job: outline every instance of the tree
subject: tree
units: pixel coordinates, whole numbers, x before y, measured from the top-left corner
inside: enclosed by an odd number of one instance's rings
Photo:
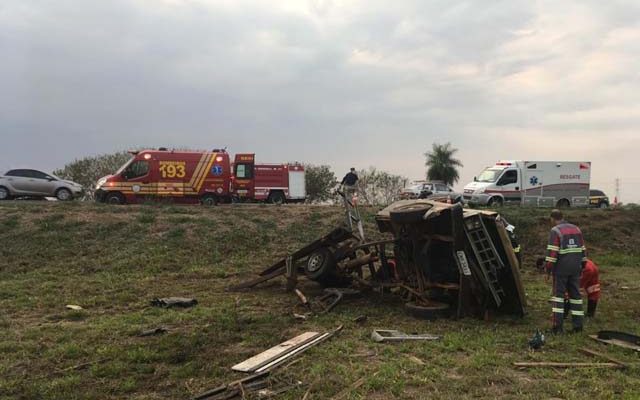
[[[362,204],[371,205],[387,205],[395,201],[400,191],[408,179],[401,176],[391,174],[387,172],[379,171],[375,167],[371,167],[367,170],[362,170],[358,171],[359,180],[356,185],[359,199]]]
[[[432,152],[425,152],[427,172],[427,179],[442,181],[448,185],[452,185],[459,180],[458,167],[464,167],[460,160],[453,158],[453,156],[458,150],[452,147],[450,142],[443,145],[435,143],[432,146]]]
[[[321,165],[319,166],[307,164],[305,167],[305,181],[308,201],[312,203],[326,201],[332,198],[332,189],[336,184],[336,178],[334,174],[327,165]]]
[[[112,174],[131,158],[131,154],[125,151],[116,152],[116,153],[91,156],[77,159],[70,163],[66,164],[63,168],[53,171],[53,174],[65,179],[71,180],[80,184],[87,190],[90,191],[94,188],[98,179],[106,175]]]

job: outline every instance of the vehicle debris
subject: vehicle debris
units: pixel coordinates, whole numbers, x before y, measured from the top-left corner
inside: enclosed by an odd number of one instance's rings
[[[197,300],[192,298],[176,297],[168,297],[166,298],[155,298],[151,301],[151,305],[159,307],[168,308],[176,307],[185,308],[191,307],[197,305]]]
[[[334,330],[325,333],[313,332],[306,332],[300,335],[271,348],[238,364],[233,366],[231,370],[242,372],[261,372],[270,370],[281,364],[291,358],[332,337],[342,329],[342,325]]]
[[[231,399],[238,396],[244,397],[243,394],[248,391],[256,391],[268,387],[268,384],[265,379],[269,376],[269,371],[259,373],[250,375],[250,376],[240,379],[204,392],[193,397],[192,400],[203,400],[208,399],[212,400]]]
[[[603,330],[605,331],[599,331],[597,335],[589,335],[589,337],[599,342],[616,346],[628,349],[633,350],[640,353],[640,336],[635,335],[623,332],[613,331]]]
[[[360,315],[353,319],[353,322],[357,323],[362,324],[366,323],[368,319],[368,316],[364,315]]]
[[[463,209],[459,204],[448,204],[427,200],[404,200],[396,202],[377,213],[376,221],[379,230],[389,238],[373,242],[363,242],[363,235],[353,232],[355,220],[361,226],[356,206],[345,200],[347,215],[346,227],[340,227],[284,258],[262,271],[259,277],[232,287],[231,290],[246,289],[279,276],[286,275],[288,289],[293,289],[299,273],[326,287],[347,286],[354,288],[371,289],[384,293],[391,292],[405,299],[407,311],[417,317],[429,319],[452,315],[458,318],[469,316],[487,318],[496,313],[523,316],[526,311],[526,299],[519,272],[518,261],[507,232],[495,212]],[[328,311],[340,301],[340,295],[334,292],[324,298]]]
[[[158,327],[156,328],[143,331],[138,334],[139,337],[143,337],[159,335],[163,334],[168,332],[168,329],[164,327]]]
[[[401,341],[424,340],[438,340],[442,338],[439,336],[428,334],[407,334],[403,332],[396,330],[385,330],[379,329],[373,331],[371,337],[375,342],[397,342]]]
[[[538,350],[544,346],[545,342],[545,336],[540,330],[536,330],[536,331],[532,338],[528,341],[529,347],[533,350]]]
[[[78,311],[83,309],[84,308],[78,305],[66,305],[65,308],[72,310]]]

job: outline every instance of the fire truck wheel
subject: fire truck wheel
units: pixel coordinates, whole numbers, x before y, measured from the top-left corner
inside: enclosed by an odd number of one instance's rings
[[[560,199],[557,203],[557,208],[568,208],[570,207],[570,203],[568,199]]]
[[[489,201],[487,205],[490,207],[502,207],[503,203],[503,199],[497,196],[493,196]]]
[[[268,202],[272,204],[283,204],[285,201],[285,197],[283,192],[279,191],[274,191],[270,193],[268,198]]]
[[[391,221],[398,224],[417,223],[422,221],[425,214],[431,207],[430,205],[422,203],[415,204],[411,204],[391,211],[390,216]]]
[[[69,190],[64,188],[59,188],[55,193],[56,198],[60,201],[67,201],[72,199],[72,194]]]
[[[450,308],[449,304],[432,301],[427,305],[418,305],[414,302],[410,302],[405,304],[405,308],[408,313],[413,316],[417,318],[423,319],[432,320],[439,318],[448,316]]]
[[[0,187],[0,200],[9,200],[12,198],[8,189],[4,187]]]
[[[105,197],[105,203],[109,204],[118,205],[124,204],[125,201],[123,196],[119,193],[115,192],[111,193],[108,193]]]
[[[332,252],[327,247],[322,247],[311,254],[308,258],[307,262],[304,267],[304,271],[307,277],[312,280],[321,282],[326,281],[330,281],[336,276],[336,261]]]
[[[215,206],[218,204],[218,200],[217,196],[209,194],[205,195],[204,195],[201,200],[201,203],[206,206]]]

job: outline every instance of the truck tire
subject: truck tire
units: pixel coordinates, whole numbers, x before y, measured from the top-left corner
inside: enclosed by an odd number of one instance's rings
[[[304,266],[305,275],[310,279],[322,283],[329,283],[336,279],[337,275],[337,270],[336,268],[337,264],[334,255],[331,250],[325,247],[321,247],[309,256]]]
[[[487,204],[489,207],[502,207],[503,205],[503,200],[502,198],[498,196],[494,196],[493,198],[492,196]]]
[[[570,206],[570,201],[567,199],[559,199],[556,205],[557,208],[569,208]]]
[[[605,201],[601,202],[600,202],[598,206],[600,209],[604,209],[609,208],[609,204]]]
[[[281,191],[271,191],[269,195],[267,201],[272,204],[281,204],[285,203],[286,200],[283,192]]]
[[[410,204],[406,206],[390,211],[390,218],[392,222],[400,224],[410,224],[422,222],[425,214],[431,207],[431,205],[422,203],[417,203],[415,204]]]
[[[59,188],[55,193],[55,197],[60,201],[68,201],[72,199],[73,197],[71,191],[65,188]]]
[[[12,197],[8,189],[2,186],[0,186],[0,201],[3,200],[10,200]]]
[[[104,199],[104,202],[108,204],[117,205],[121,205],[125,203],[125,201],[124,197],[121,193],[117,192],[111,192],[106,195]]]
[[[422,319],[432,320],[443,317],[447,317],[449,314],[450,308],[449,304],[432,301],[426,306],[418,305],[414,302],[410,302],[405,304],[405,309],[408,313],[414,317]]]
[[[219,202],[218,197],[212,194],[206,194],[202,196],[201,200],[201,204],[207,206],[216,206]]]

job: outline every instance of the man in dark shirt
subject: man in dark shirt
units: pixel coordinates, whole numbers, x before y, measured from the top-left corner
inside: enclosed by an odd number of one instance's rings
[[[359,179],[357,174],[355,168],[351,168],[349,172],[345,175],[341,182],[341,184],[344,188],[345,194],[351,194],[355,192],[356,190],[356,184],[358,180]]]

